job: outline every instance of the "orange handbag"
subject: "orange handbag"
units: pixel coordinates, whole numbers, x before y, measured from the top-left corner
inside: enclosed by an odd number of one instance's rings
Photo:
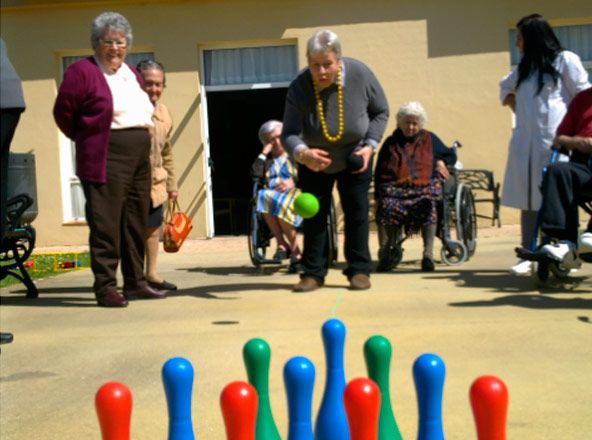
[[[191,219],[185,213],[181,211],[177,199],[173,201],[169,201],[167,207],[163,236],[163,245],[165,252],[173,253],[178,252],[187,236],[193,227],[191,223]]]

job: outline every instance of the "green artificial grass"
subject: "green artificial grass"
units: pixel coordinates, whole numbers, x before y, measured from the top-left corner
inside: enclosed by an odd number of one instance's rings
[[[33,280],[41,279],[50,277],[80,269],[90,267],[90,256],[88,252],[81,252],[77,253],[71,252],[61,252],[57,253],[32,254],[25,264],[27,270]],[[0,287],[2,288],[21,283],[20,280],[12,276],[8,276],[0,281]],[[3,267],[7,263],[2,263]],[[18,273],[18,267],[15,271]]]

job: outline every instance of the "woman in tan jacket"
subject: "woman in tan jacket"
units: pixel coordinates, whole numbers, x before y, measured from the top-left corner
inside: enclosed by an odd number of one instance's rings
[[[157,61],[145,60],[138,63],[137,67],[144,80],[144,88],[154,106],[154,112],[152,118],[154,125],[150,155],[152,171],[151,204],[146,231],[146,279],[151,286],[160,290],[176,290],[177,286],[159,277],[156,270],[156,266],[159,247],[160,226],[163,222],[163,215],[167,200],[175,201],[177,194],[177,183],[175,175],[172,147],[170,140],[173,125],[171,116],[166,106],[158,102],[165,87],[165,74],[163,66]]]

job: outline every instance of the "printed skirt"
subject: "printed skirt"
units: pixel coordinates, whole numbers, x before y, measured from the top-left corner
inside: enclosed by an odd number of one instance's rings
[[[438,220],[437,213],[437,202],[442,199],[442,182],[438,179],[432,179],[428,185],[424,186],[397,186],[391,183],[380,184],[379,195],[376,205],[376,223],[384,225],[404,226],[407,234],[413,234],[419,232],[422,226],[427,225],[436,224]]]

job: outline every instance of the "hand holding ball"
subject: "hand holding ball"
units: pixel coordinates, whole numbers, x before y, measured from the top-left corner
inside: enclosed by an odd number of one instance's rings
[[[303,218],[307,219],[313,217],[318,213],[319,209],[319,201],[313,194],[309,193],[301,193],[296,199],[294,204],[294,208],[296,213]]]

